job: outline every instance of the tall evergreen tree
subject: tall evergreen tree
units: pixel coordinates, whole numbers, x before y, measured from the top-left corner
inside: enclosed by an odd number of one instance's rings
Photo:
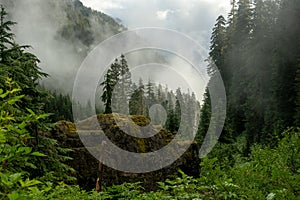
[[[225,18],[222,15],[217,18],[217,21],[214,28],[213,27],[213,31],[211,39],[211,45],[209,55],[211,59],[214,63],[223,76],[224,78],[225,76],[225,71],[223,68],[225,48],[226,26],[225,28],[226,22]],[[216,72],[214,71],[216,70],[214,65],[210,65],[208,68],[208,72],[211,76],[212,75]]]
[[[112,73],[113,72],[109,69],[107,73],[105,74],[104,81],[99,85],[103,86],[103,93],[101,97],[102,101],[103,101],[105,106],[105,110],[104,113],[107,114],[112,113],[112,96],[114,85]]]
[[[130,73],[128,65],[124,55],[121,55],[120,64],[119,62],[119,67],[120,73],[119,71],[119,76],[116,81],[117,81],[116,85],[114,89],[114,94],[113,98],[116,98],[116,110],[112,110],[115,112],[126,114],[130,113],[129,112],[129,106],[128,104],[130,96],[130,90],[132,82],[131,81],[131,73]]]
[[[269,131],[269,127],[265,125],[269,120],[269,113],[267,113],[268,105],[269,104],[271,95],[272,79],[273,68],[272,63],[272,52],[275,47],[274,40],[274,29],[276,22],[276,18],[275,16],[277,12],[276,4],[272,1],[255,0],[255,7],[253,10],[253,28],[252,39],[248,45],[247,54],[247,58],[245,62],[246,75],[248,83],[246,89],[248,94],[244,108],[245,108],[245,114],[246,118],[245,123],[245,134],[247,135],[248,147],[255,142],[268,143],[272,138]]]
[[[105,112],[106,114],[114,112],[129,114],[129,100],[131,93],[131,74],[126,60],[124,55],[121,55],[120,61],[116,59],[109,69],[105,75],[104,81],[99,85],[103,87],[103,92],[101,98],[104,103],[105,107]]]
[[[14,39],[14,35],[11,31],[11,28],[15,23],[11,21],[7,21],[6,18],[7,14],[3,6],[1,6],[0,19],[0,86],[5,87],[6,78],[9,77],[13,79],[23,91],[22,92],[25,96],[24,100],[17,103],[20,107],[24,109],[29,108],[33,110],[38,113],[42,109],[47,93],[44,92],[38,89],[39,80],[44,77],[48,76],[46,73],[42,72],[38,66],[39,61],[37,57],[34,55],[25,51],[29,46],[25,45],[21,46],[15,43]]]
[[[209,126],[211,118],[211,104],[209,92],[207,87],[206,90],[204,94],[203,100],[203,104],[201,108],[200,120],[198,129],[197,133],[196,140],[200,145],[204,140],[205,136],[207,133]]]
[[[230,73],[232,77],[230,78],[229,83],[224,82],[227,87],[228,103],[228,107],[230,120],[228,122],[233,130],[238,135],[244,132],[245,128],[244,122],[246,119],[245,113],[245,109],[246,99],[248,91],[246,89],[249,82],[249,77],[246,76],[246,70],[245,61],[248,56],[247,52],[248,46],[252,36],[252,30],[253,24],[252,17],[253,19],[251,5],[249,0],[240,0],[238,3],[238,9],[236,15],[236,22],[235,29],[229,34],[232,34],[230,42],[231,46],[227,51],[227,59],[226,64],[230,69]]]
[[[17,23],[10,21],[6,21],[6,17],[7,13],[2,5],[1,4],[0,22],[0,56],[1,62],[3,62],[7,61],[8,52],[9,48],[15,45],[14,40],[13,42],[14,35],[11,31],[11,26],[15,25]]]
[[[274,71],[273,74],[273,102],[272,100],[273,108],[272,112],[273,120],[273,124],[272,129],[275,131],[281,132],[285,127],[294,125],[295,108],[296,96],[295,97],[296,92],[295,83],[297,72],[297,68],[300,49],[300,30],[299,23],[300,17],[299,12],[300,6],[300,2],[296,0],[282,0],[280,5],[280,9],[277,21],[276,28],[277,28],[276,35],[276,50],[273,56]]]
[[[232,1],[232,8],[228,17],[227,26],[224,26],[222,17],[219,17],[213,32],[210,52],[211,60],[217,64],[225,84],[228,100],[227,118],[224,130],[236,137],[241,134],[245,135],[247,139],[247,148],[245,153],[248,153],[252,144],[259,143],[270,145],[273,138],[278,136],[278,133],[287,127],[297,124],[299,113],[298,87],[299,85],[298,70],[300,50],[300,29],[298,25],[300,18],[299,12],[300,2],[296,0],[272,0],[268,1],[260,0],[240,0],[238,1]],[[201,116],[207,116],[201,119],[200,124],[206,124],[208,118],[209,98],[208,90],[204,97],[204,104],[202,107]],[[225,34],[224,41],[221,46],[219,41],[220,32]],[[203,127],[198,128],[203,132]],[[210,73],[214,70],[210,68]]]
[[[295,80],[296,96],[295,101],[295,105],[296,105],[294,118],[295,120],[295,125],[299,127],[300,127],[300,59],[299,57],[298,62],[296,76]]]
[[[116,58],[114,62],[111,66],[110,68],[110,72],[107,73],[110,73],[111,85],[111,90],[112,96],[110,97],[111,105],[111,111],[108,113],[117,112],[118,112],[119,107],[118,104],[120,101],[120,86],[118,83],[119,79],[121,75],[121,66],[118,59]]]
[[[67,153],[68,149],[57,147],[57,141],[46,136],[43,133],[47,127],[47,132],[49,129],[46,119],[46,115],[43,110],[48,93],[41,90],[38,86],[40,79],[48,75],[42,72],[38,66],[39,61],[36,56],[26,51],[29,46],[21,46],[14,42],[14,35],[11,31],[11,26],[16,23],[6,20],[7,14],[1,5],[0,18],[0,87],[7,92],[11,91],[7,104],[13,108],[5,111],[4,121],[9,116],[9,130],[6,134],[17,137],[13,140],[13,146],[9,140],[1,141],[5,148],[9,146],[8,157],[4,155],[4,161],[9,161],[11,156],[15,156],[22,152],[28,156],[20,164],[21,168],[17,171],[20,180],[17,182],[22,182],[22,178],[30,179],[39,177],[42,180],[57,182],[70,180],[70,176],[66,175],[71,172],[70,167],[62,163],[69,158],[61,155]],[[42,157],[38,156],[32,156],[31,151],[38,151],[46,155]],[[3,171],[7,166],[1,167],[1,176]],[[10,96],[15,98],[10,99]],[[12,99],[17,100],[12,102]],[[23,142],[18,143],[18,140]]]

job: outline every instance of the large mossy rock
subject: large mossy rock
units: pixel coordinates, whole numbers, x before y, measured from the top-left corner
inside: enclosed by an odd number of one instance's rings
[[[147,131],[159,132],[150,138],[137,138],[124,133],[124,131],[130,131],[131,135],[139,132],[136,127],[146,127],[151,122],[143,116],[130,116],[131,120],[138,126],[128,126],[128,116],[119,115],[117,124],[112,114],[109,115],[98,115],[96,122],[90,118],[80,122],[76,125],[70,122],[64,121],[57,122],[55,127],[51,133],[51,137],[56,138],[61,146],[69,148],[73,150],[69,156],[73,158],[68,164],[76,170],[76,175],[79,185],[85,189],[90,189],[95,188],[96,179],[99,174],[99,162],[87,149],[83,144],[79,136],[84,135],[85,131],[84,129],[95,130],[99,129],[99,124],[102,129],[97,131],[97,134],[105,134],[111,141],[122,149],[132,152],[141,153],[151,152],[159,149],[168,144],[175,136],[167,130],[154,126],[149,125]],[[152,172],[139,174],[126,173],[104,166],[102,172],[102,184],[108,186],[116,184],[121,184],[125,182],[141,182],[146,190],[155,190],[157,187],[157,182],[166,180],[167,178],[172,179],[178,175],[178,170],[181,169],[187,174],[195,177],[199,175],[199,168],[200,160],[198,156],[198,145],[193,142],[187,151],[176,161],[172,164],[162,169]],[[94,143],[101,142],[96,140]],[[180,142],[177,143],[180,147]]]

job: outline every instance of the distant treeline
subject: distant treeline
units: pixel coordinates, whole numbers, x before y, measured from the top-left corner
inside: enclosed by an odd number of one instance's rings
[[[125,56],[121,55],[120,60],[116,59],[110,67],[105,75],[104,80],[100,85],[103,88],[101,98],[105,106],[104,113],[113,113],[111,112],[135,115],[143,115],[152,119],[152,124],[160,124],[169,130],[173,132],[182,131],[180,132],[188,131],[195,129],[197,125],[196,121],[200,106],[198,101],[197,101],[194,93],[182,93],[180,88],[177,89],[175,93],[166,86],[159,84],[157,85],[149,79],[147,84],[144,84],[142,79],[140,79],[138,84],[132,82],[131,75]],[[151,107],[156,104],[161,105],[161,110],[158,106]]]
[[[131,77],[125,56],[122,55],[120,59],[116,59],[107,72],[104,80],[99,86],[102,93],[98,95],[99,99],[103,102],[95,106],[97,114],[105,113],[108,114],[113,112],[131,115],[142,115],[147,117],[152,120],[152,124],[157,125],[161,125],[173,132],[178,132],[180,127],[181,133],[197,129],[197,124],[196,120],[199,116],[200,104],[197,100],[195,94],[189,92],[183,93],[179,87],[175,92],[169,89],[168,86],[152,83],[150,78],[146,84],[144,84],[141,78],[138,83],[133,83]],[[66,120],[73,121],[72,108],[72,101],[69,95],[65,95],[54,91],[48,98],[44,108],[46,113],[51,113],[50,119],[54,122],[61,120]],[[85,106],[76,102],[76,108],[80,109],[80,113],[85,117],[89,117],[89,111],[92,105],[88,100]],[[104,104],[104,108],[100,105]]]

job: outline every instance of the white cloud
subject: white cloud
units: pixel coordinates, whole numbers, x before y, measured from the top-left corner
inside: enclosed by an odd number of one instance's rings
[[[220,14],[226,16],[230,9],[230,0],[81,0],[83,4],[97,10],[99,10],[112,16],[113,17],[121,19],[124,24],[129,28],[152,27],[162,27],[179,31],[189,35],[206,47],[208,47],[210,35],[215,21]]]
[[[156,13],[156,17],[160,20],[166,20],[168,16],[170,13],[174,13],[175,12],[169,9],[163,11],[161,10],[157,11]]]
[[[216,20],[221,13],[226,17],[230,9],[230,0],[103,0],[81,0],[86,5],[88,5],[86,2],[94,2],[92,8],[96,9],[108,14],[113,17],[121,19],[124,25],[131,29],[145,27],[160,27],[178,31],[189,36],[200,44],[205,50],[203,51],[199,60],[203,74],[204,79],[207,78],[206,71],[207,63],[203,62],[208,55],[211,33]],[[184,79],[190,82],[192,91],[197,91],[201,93],[196,92],[198,99],[202,99],[202,94],[206,85],[201,80],[201,78],[195,76],[195,74],[191,67],[177,60],[172,60],[169,65],[177,67],[178,74],[185,75]],[[159,76],[154,72],[153,68],[136,73],[140,76],[142,74],[149,76],[153,75],[157,81],[166,80],[170,82],[166,83],[174,88],[178,85],[180,88],[187,88],[182,82],[179,82],[178,76],[168,74],[168,71],[159,70]],[[111,6],[104,6],[104,2],[109,2]],[[168,38],[167,39],[172,40],[172,38]],[[175,43],[179,41],[174,41]],[[175,86],[172,85],[173,82]]]
[[[84,5],[88,7],[90,7],[96,10],[98,10],[104,12],[111,9],[122,9],[124,8],[121,1],[102,0],[81,0]]]

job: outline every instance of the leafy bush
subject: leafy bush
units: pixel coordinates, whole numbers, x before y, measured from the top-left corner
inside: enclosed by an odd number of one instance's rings
[[[252,147],[250,156],[247,158],[243,158],[235,159],[233,167],[219,167],[227,164],[228,159],[224,159],[223,154],[219,154],[219,157],[224,161],[220,163],[216,157],[211,159],[205,158],[201,164],[201,179],[211,193],[216,198],[226,199],[229,195],[231,200],[235,198],[240,199],[297,199],[300,195],[300,189],[299,185],[300,181],[300,128],[291,129],[285,131],[282,135],[283,139],[279,140],[279,145],[273,149],[257,145]],[[221,152],[224,150],[214,150],[214,151]],[[229,148],[226,146],[220,146],[224,148]],[[212,153],[216,156],[216,152]],[[236,155],[235,158],[240,157]]]
[[[271,149],[267,147],[263,148],[259,146],[252,147],[249,162],[237,165],[232,169],[234,178],[237,184],[241,187],[244,194],[249,198],[253,198],[264,199],[264,198],[274,196],[273,199],[295,199],[300,196],[300,137],[300,128],[296,129],[289,129],[282,134],[284,138],[280,140],[277,148]]]
[[[36,156],[41,157],[46,156],[39,152],[35,152],[26,144],[31,138],[30,134],[25,127],[32,122],[46,117],[48,115],[34,115],[31,110],[27,109],[29,114],[21,114],[16,106],[15,108],[16,103],[25,96],[15,94],[21,90],[18,88],[13,88],[15,83],[11,79],[7,79],[6,83],[9,89],[5,91],[0,89],[0,138],[0,175],[1,179],[0,184],[0,197],[3,198],[13,196],[17,191],[25,188],[29,188],[40,183],[38,180],[28,180],[29,172],[28,174],[29,169],[33,169],[36,168],[35,164],[31,162],[31,158]]]
[[[0,170],[0,199],[17,199],[21,196],[28,194],[32,191],[38,191],[37,186],[42,185],[42,181],[67,180],[73,179],[65,173],[71,169],[71,168],[61,162],[66,157],[58,154],[60,151],[68,151],[54,146],[55,140],[49,139],[50,138],[41,140],[39,145],[32,147],[31,143],[32,137],[28,129],[31,124],[39,122],[48,116],[47,114],[36,115],[32,110],[27,109],[27,113],[22,112],[17,105],[17,102],[22,100],[25,95],[18,95],[22,90],[10,79],[6,79],[7,90],[0,89]],[[39,176],[32,178],[32,173],[35,171],[41,171]],[[41,149],[43,146],[44,148],[43,153],[39,151],[34,151],[34,147]],[[52,144],[44,143],[49,140]],[[47,164],[50,164],[42,168],[40,167]],[[41,135],[39,138],[43,138]]]

